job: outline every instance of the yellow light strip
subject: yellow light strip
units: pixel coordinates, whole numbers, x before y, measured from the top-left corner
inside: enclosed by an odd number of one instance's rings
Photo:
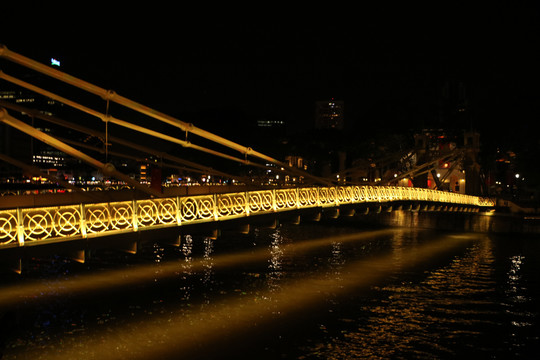
[[[226,298],[200,310],[168,312],[162,315],[156,315],[143,322],[135,320],[108,326],[106,330],[106,336],[98,330],[87,330],[82,336],[75,336],[71,339],[62,338],[50,345],[51,352],[46,355],[48,359],[80,358],[83,353],[91,352],[95,358],[104,359],[128,358],[132,359],[161,358],[171,358],[175,354],[180,354],[189,350],[195,350],[194,345],[203,343],[210,345],[221,336],[233,333],[250,331],[253,326],[264,326],[277,318],[285,317],[292,313],[310,311],[311,307],[323,302],[328,295],[341,296],[354,289],[367,289],[396,270],[394,253],[366,259],[360,259],[343,267],[339,280],[326,274],[318,275],[298,281],[282,282],[279,291],[262,289],[254,296]],[[400,253],[400,266],[406,268],[417,266],[439,254],[443,254],[466,244],[477,238],[464,236],[447,236],[439,240],[412,247]],[[43,355],[44,347],[40,345],[39,349],[23,349],[24,355],[29,357]],[[161,274],[161,266],[159,271],[145,275],[144,281]],[[81,292],[85,290],[85,279],[78,279]],[[220,256],[212,259],[213,266],[220,266]],[[105,284],[115,282],[115,278],[106,278],[102,275]],[[61,295],[47,287],[46,292]],[[180,270],[181,263],[175,263],[176,271]],[[263,259],[269,257],[268,250],[264,248],[265,254]],[[377,234],[367,233],[372,240]],[[127,281],[131,273],[138,271],[129,269]],[[121,278],[117,282],[122,283],[127,279]]]
[[[15,213],[23,217],[16,220],[18,224],[22,224],[25,236],[24,241],[37,241],[47,239],[77,238],[81,234],[74,230],[70,232],[64,229],[84,229],[80,232],[96,236],[122,231],[126,232],[149,229],[165,226],[175,226],[201,222],[209,222],[282,211],[321,207],[337,207],[343,204],[388,203],[398,201],[409,201],[446,203],[460,206],[469,210],[477,210],[482,207],[494,207],[494,200],[479,197],[420,188],[376,186],[352,186],[332,188],[298,188],[255,191],[243,193],[232,193],[140,200],[127,207],[125,202],[119,202],[73,205],[54,207],[0,210],[0,224],[1,228],[0,247],[16,240],[17,234],[13,225]],[[81,209],[85,216],[71,216],[74,207]],[[133,218],[132,226],[124,226],[123,221],[128,217]],[[65,223],[55,223],[52,219],[65,218]],[[72,224],[66,219],[71,219],[77,223]],[[79,223],[84,217],[84,224]]]

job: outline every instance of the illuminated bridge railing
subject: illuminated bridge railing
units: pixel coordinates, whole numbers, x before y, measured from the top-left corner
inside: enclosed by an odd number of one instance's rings
[[[397,187],[345,186],[343,187],[316,187],[281,189],[155,199],[48,207],[0,210],[0,248],[5,247],[22,246],[26,243],[56,241],[85,238],[164,227],[180,226],[200,222],[222,221],[247,216],[299,209],[322,207],[334,207],[346,204],[374,203],[404,201],[435,202],[466,206],[470,208],[493,207],[495,203],[490,199],[420,188]]]

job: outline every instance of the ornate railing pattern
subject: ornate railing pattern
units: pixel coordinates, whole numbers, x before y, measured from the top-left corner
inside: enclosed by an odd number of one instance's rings
[[[380,202],[411,201],[446,203],[466,206],[470,208],[489,207],[494,206],[494,202],[490,199],[420,188],[402,187],[342,186],[344,187],[313,187],[280,189],[244,192],[131,201],[20,209],[0,210],[0,246],[22,246],[26,242],[66,239],[73,239],[168,226],[178,226],[191,223],[217,221],[252,215],[314,207],[332,207],[344,204],[376,203]]]

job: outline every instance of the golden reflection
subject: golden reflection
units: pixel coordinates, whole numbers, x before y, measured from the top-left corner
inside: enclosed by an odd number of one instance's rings
[[[212,276],[214,272],[213,269],[213,259],[211,255],[214,250],[214,240],[209,237],[205,237],[203,241],[204,242],[203,267],[203,284],[208,285],[212,282]]]
[[[393,226],[401,227],[405,227],[409,225],[408,222],[410,222],[409,212],[407,211],[399,210],[395,210],[390,213],[390,215],[391,221]]]
[[[490,301],[484,300],[486,294],[493,292],[495,288],[492,245],[488,238],[474,243],[464,256],[455,257],[449,266],[431,271],[425,280],[419,284],[404,283],[382,287],[373,287],[379,292],[382,299],[379,306],[368,305],[363,310],[370,315],[367,322],[354,331],[345,333],[343,339],[334,339],[330,345],[317,347],[311,351],[324,358],[341,359],[359,358],[380,359],[401,358],[406,354],[415,358],[431,358],[439,356],[446,357],[452,356],[452,349],[444,344],[451,344],[457,336],[474,336],[479,334],[467,325],[481,321],[484,326],[491,326],[490,316],[496,313],[489,307]],[[413,259],[419,255],[423,259],[427,254],[406,251],[401,252],[402,266],[407,267]],[[485,305],[483,320],[471,320],[471,313],[478,314]],[[455,324],[463,325],[461,330],[455,330]],[[455,236],[456,240],[467,238]],[[482,327],[475,325],[475,330]]]
[[[160,264],[163,258],[165,251],[165,249],[158,243],[154,243],[153,246],[153,261],[156,263],[155,272],[154,282],[157,282],[159,277],[161,277],[159,275],[161,272]]]
[[[193,260],[192,256],[193,240],[191,235],[186,235],[183,242],[181,244],[181,252],[184,257],[184,260],[181,265],[181,276],[182,284],[179,289],[182,294],[181,300],[187,301],[190,299],[192,290],[189,284],[188,279],[194,273],[193,268]],[[169,268],[171,264],[170,263],[166,265]],[[144,271],[143,268],[139,270]],[[140,281],[144,281],[142,278]]]
[[[283,235],[281,234],[281,230],[278,226],[271,235],[272,240],[270,244],[270,256],[268,268],[269,270],[267,274],[267,285],[271,292],[274,292],[280,290],[280,281],[283,275],[282,266],[284,252],[283,247]]]
[[[336,280],[340,278],[341,269],[345,263],[345,258],[343,254],[343,243],[338,241],[333,241],[331,244],[331,255],[329,261],[331,271],[331,275],[333,275]]]
[[[391,243],[391,249],[393,256],[392,260],[395,265],[397,270],[402,269],[403,266],[405,266],[403,258],[405,250],[406,252],[405,239],[405,233],[409,239],[408,244],[416,245],[417,235],[417,231],[414,229],[410,229],[407,233],[402,231],[394,233]]]
[[[320,304],[328,294],[345,294],[353,289],[368,288],[395,270],[392,263],[393,253],[365,259],[351,263],[343,269],[341,282],[323,275],[283,284],[280,292],[262,292],[256,296],[230,297],[201,311],[173,312],[153,316],[145,321],[132,321],[108,327],[106,333],[89,331],[82,336],[64,337],[59,340],[62,344],[51,344],[47,347],[42,346],[38,349],[26,349],[24,353],[17,354],[18,359],[36,359],[40,356],[50,360],[72,358],[117,359],[121,358],[138,359],[161,359],[193,349],[194,345],[203,351],[224,336],[250,330],[265,325],[278,313],[285,317],[293,315],[301,311],[309,312],[310,306]],[[411,249],[403,255],[403,262],[409,266],[414,266],[438,254],[445,253],[462,244],[469,239],[448,236]],[[251,260],[245,253],[215,258],[215,266],[236,263],[240,260]],[[359,240],[390,233],[386,230],[357,234],[355,240]],[[391,310],[387,325],[399,323],[400,316],[407,315]],[[307,241],[293,246],[308,248]],[[329,243],[338,239],[329,237],[324,242]],[[343,236],[342,239],[353,240],[354,236]],[[323,238],[313,243],[322,243]],[[416,312],[414,306],[409,312]],[[267,248],[263,254],[268,255]]]
[[[161,262],[159,275],[155,273],[156,265],[154,264],[137,266],[132,268],[111,270],[103,273],[86,274],[60,281],[54,284],[45,285],[41,282],[35,282],[4,287],[0,290],[0,306],[7,306],[19,303],[25,299],[36,299],[51,295],[73,294],[110,289],[149,281],[153,281],[157,278],[164,278],[177,276],[180,271],[189,276],[203,270],[207,264],[203,258],[197,259],[192,258],[193,239],[191,235],[186,235],[181,247],[185,260],[180,265],[178,261]],[[371,240],[376,237],[392,234],[397,229],[386,229],[382,230],[372,231],[308,240],[296,243],[286,244],[287,251],[306,251],[330,244],[334,241],[349,242]],[[228,267],[268,260],[268,249],[261,249],[256,251],[248,251],[218,256],[213,259],[214,268]]]

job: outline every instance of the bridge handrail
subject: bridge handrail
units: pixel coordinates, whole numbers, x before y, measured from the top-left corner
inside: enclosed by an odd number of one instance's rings
[[[257,214],[261,214],[298,209],[320,207],[333,207],[345,204],[378,203],[400,201],[412,201],[444,203],[474,207],[493,207],[496,203],[491,199],[421,188],[386,186],[337,186],[335,187],[312,187],[279,189],[191,196],[187,196],[101,203],[71,205],[51,207],[23,208],[0,210],[0,249],[4,246],[21,246],[25,243],[53,239],[82,238],[143,229],[170,226],[180,226],[184,224],[225,220]]]

